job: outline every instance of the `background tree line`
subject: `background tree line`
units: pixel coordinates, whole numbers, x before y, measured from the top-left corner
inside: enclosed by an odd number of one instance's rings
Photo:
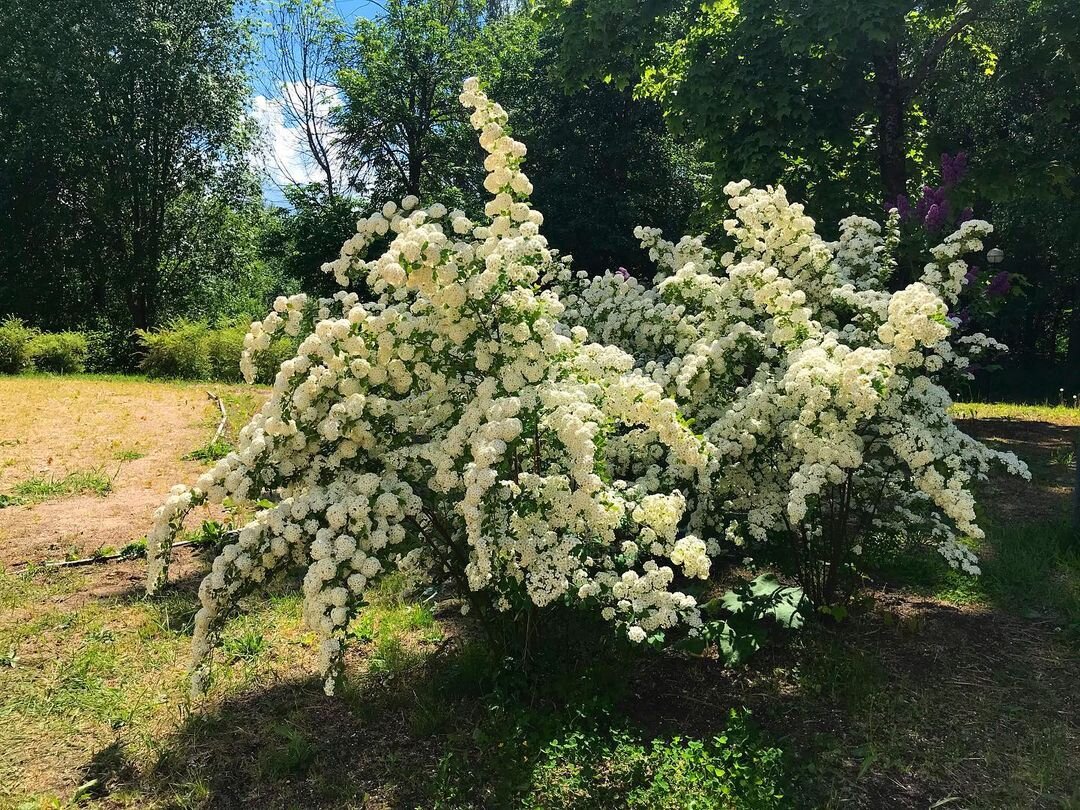
[[[979,311],[985,326],[1014,347],[1008,373],[987,374],[982,384],[1042,397],[1080,386],[1080,177],[1080,9],[1070,0],[724,0],[704,5],[671,0],[544,0],[532,8],[475,0],[389,0],[371,19],[343,20],[326,0],[275,0],[247,7],[209,0],[5,0],[0,7],[0,311],[45,330],[78,329],[97,335],[102,367],[133,368],[141,356],[134,331],[160,328],[181,317],[225,325],[260,314],[272,296],[297,289],[329,289],[318,268],[352,231],[358,212],[408,192],[477,210],[482,201],[480,154],[456,98],[464,75],[480,74],[531,151],[528,160],[549,239],[590,271],[641,267],[633,225],[713,230],[723,214],[720,189],[729,178],[784,183],[818,219],[826,234],[845,213],[880,214],[885,203],[910,202],[912,239],[934,237],[926,215],[931,199],[995,222],[1010,278],[1008,304]],[[256,156],[267,147],[252,114],[252,96],[260,88],[301,139],[304,177],[277,172],[281,192],[268,202]],[[962,182],[942,176],[941,155],[963,153],[968,171]]]

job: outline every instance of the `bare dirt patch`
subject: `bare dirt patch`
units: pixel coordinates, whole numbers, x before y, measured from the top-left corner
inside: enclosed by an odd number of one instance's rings
[[[112,478],[111,491],[104,497],[90,493],[32,505],[15,505],[0,509],[0,566],[90,553],[102,547],[119,547],[145,534],[156,508],[174,483],[192,480],[205,466],[203,462],[183,460],[183,456],[210,440],[218,409],[206,396],[206,387],[127,380],[120,381],[79,378],[26,377],[0,379],[0,411],[5,417],[0,426],[0,492],[7,492],[17,483],[36,476],[56,480],[77,471],[100,470]]]

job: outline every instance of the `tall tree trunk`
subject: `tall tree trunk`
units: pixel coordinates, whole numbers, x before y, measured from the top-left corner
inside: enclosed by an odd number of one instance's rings
[[[894,41],[888,45],[884,51],[875,58],[876,81],[878,96],[877,150],[881,185],[885,200],[892,204],[900,194],[907,194],[906,139],[906,124],[907,90],[901,73],[898,43]]]
[[[424,160],[417,146],[409,149],[408,162],[408,175],[406,179],[406,193],[419,197],[421,192],[421,182]]]

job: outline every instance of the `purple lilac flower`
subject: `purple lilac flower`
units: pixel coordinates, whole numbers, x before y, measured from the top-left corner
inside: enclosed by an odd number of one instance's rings
[[[932,232],[940,230],[945,222],[947,214],[946,210],[947,206],[944,204],[933,203],[929,208],[923,221],[924,226],[927,230]]]
[[[1011,283],[1008,272],[1003,270],[998,272],[991,280],[986,290],[987,296],[991,298],[1003,296],[1009,292],[1011,288]]]
[[[615,273],[624,279],[629,279],[630,275],[629,271],[624,267],[620,266]]]
[[[923,186],[922,195],[914,209],[914,216],[917,221],[923,223],[927,228],[936,230],[948,219],[949,207],[944,188],[939,187]],[[931,210],[936,205],[939,211],[934,213],[929,222],[927,220]],[[932,223],[937,223],[932,229]]]
[[[965,151],[961,151],[952,156],[946,153],[942,154],[940,160],[942,183],[945,188],[952,188],[959,184],[967,173],[967,155]]]
[[[958,224],[961,224],[970,220],[974,218],[974,213],[972,207],[968,206],[963,209],[959,215],[958,220]]]
[[[965,285],[970,285],[976,281],[980,273],[980,268],[974,265],[969,265],[968,270],[964,278]]]

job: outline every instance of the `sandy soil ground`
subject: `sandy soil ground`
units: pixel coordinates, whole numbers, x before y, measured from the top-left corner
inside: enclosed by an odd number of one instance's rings
[[[203,387],[126,381],[24,377],[0,380],[0,494],[19,482],[36,476],[59,479],[73,472],[97,470],[113,479],[107,498],[88,493],[32,505],[18,505],[0,509],[0,566],[89,554],[101,547],[118,548],[143,535],[150,525],[153,512],[175,483],[193,480],[205,466],[204,462],[186,460],[182,457],[211,440],[219,412]]]

